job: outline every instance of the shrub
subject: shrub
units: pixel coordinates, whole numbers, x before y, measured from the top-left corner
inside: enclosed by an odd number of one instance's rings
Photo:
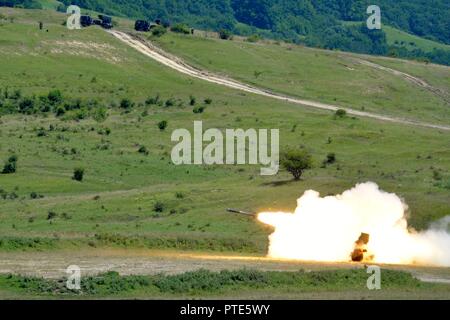
[[[26,114],[31,114],[34,110],[35,103],[33,99],[28,98],[24,98],[19,104],[19,112]]]
[[[154,205],[154,208],[153,208],[155,212],[162,213],[165,209],[165,205],[161,201],[157,201]]]
[[[293,175],[295,180],[300,180],[301,177],[305,170],[312,168],[312,158],[310,154],[303,150],[290,150],[283,154],[282,157],[281,163],[284,168]]]
[[[17,168],[17,161],[18,159],[16,155],[11,155],[5,163],[4,167],[2,171],[3,174],[11,174],[16,172]]]
[[[193,109],[193,113],[198,114],[203,113],[206,108],[203,106],[199,106],[197,107],[196,107]]]
[[[84,169],[82,168],[76,168],[75,170],[74,168],[73,179],[74,180],[81,182],[83,180],[84,174]]]
[[[108,114],[107,109],[103,107],[99,107],[98,109],[97,107],[93,113],[93,119],[98,122],[102,122],[106,120],[108,116]]]
[[[58,90],[53,90],[49,92],[47,98],[50,103],[54,105],[61,103],[63,99],[62,96],[61,92]]]
[[[47,136],[47,133],[44,128],[40,128],[37,132],[37,137],[42,137]]]
[[[443,180],[441,179],[443,178],[441,173],[438,170],[434,170],[433,173],[433,179],[437,181]]]
[[[57,217],[58,215],[57,213],[53,211],[49,211],[47,216],[47,220],[51,220]]]
[[[212,99],[210,98],[206,98],[204,101],[205,104],[210,105],[212,103]]]
[[[129,99],[127,98],[125,98],[121,100],[120,104],[120,108],[127,110],[128,110],[134,107],[134,103]]]
[[[335,117],[339,118],[343,118],[347,115],[347,111],[343,109],[338,109],[335,114]]]
[[[232,39],[232,35],[230,31],[223,29],[222,28],[219,32],[219,38],[223,40],[230,40]]]
[[[165,120],[161,121],[158,124],[158,128],[162,131],[166,129],[168,125],[168,122]]]
[[[184,198],[184,194],[181,192],[177,192],[175,195],[177,199],[183,199]]]
[[[139,153],[143,154],[148,155],[149,153],[148,149],[144,146],[141,146],[138,151]]]
[[[63,116],[66,112],[65,108],[60,106],[56,109],[55,114],[58,117]]]
[[[164,27],[159,25],[152,28],[151,33],[153,36],[160,37],[167,33],[167,29]]]
[[[172,98],[168,99],[165,103],[166,108],[167,107],[171,107],[175,105],[175,100]]]
[[[35,192],[31,192],[30,194],[30,198],[34,200],[35,199],[43,198],[44,196],[39,194]]]
[[[192,107],[193,106],[196,104],[196,99],[195,97],[191,95],[189,99],[190,100],[189,103]]]
[[[183,24],[177,24],[171,27],[171,31],[176,33],[189,34],[191,33],[191,30],[187,25]]]
[[[149,97],[145,102],[146,105],[157,105],[160,101],[160,95],[158,94],[154,97]]]
[[[324,161],[325,164],[332,164],[336,162],[336,157],[335,153],[329,153]]]
[[[258,35],[253,35],[249,36],[246,40],[248,42],[255,43],[257,42],[262,38]]]

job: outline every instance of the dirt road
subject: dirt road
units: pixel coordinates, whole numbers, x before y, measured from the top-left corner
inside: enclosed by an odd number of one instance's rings
[[[450,127],[446,126],[433,124],[410,120],[375,114],[341,107],[337,106],[313,101],[294,98],[275,93],[245,84],[192,67],[179,58],[172,55],[153,45],[149,42],[132,36],[123,32],[115,30],[108,30],[112,35],[140,52],[164,65],[184,74],[213,83],[235,89],[267,97],[292,103],[324,110],[335,111],[339,109],[344,109],[351,115],[370,118],[378,120],[401,124],[418,126],[450,131]]]
[[[245,268],[266,271],[297,271],[301,269],[308,271],[321,270],[364,268],[364,264],[354,263],[324,263],[301,261],[281,261],[258,256],[245,256],[226,254],[167,251],[149,250],[94,249],[81,251],[24,252],[16,253],[0,253],[0,274],[18,274],[56,279],[66,277],[65,271],[68,266],[75,265],[80,267],[83,275],[93,275],[110,271],[116,271],[123,275],[136,274],[140,275],[165,274],[175,274],[202,269],[207,269],[212,271],[233,270]],[[450,284],[450,268],[384,265],[380,267],[410,272],[421,281]]]

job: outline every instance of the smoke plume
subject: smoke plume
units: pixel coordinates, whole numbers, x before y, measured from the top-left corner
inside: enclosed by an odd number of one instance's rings
[[[356,185],[353,189],[346,191],[340,195],[321,198],[317,191],[307,191],[298,201],[298,206],[294,213],[260,213],[257,218],[262,222],[272,226],[276,229],[270,236],[269,256],[275,258],[318,261],[349,261],[351,254],[355,247],[355,241],[364,233],[370,234],[370,238],[365,256],[373,262],[380,263],[403,264],[419,264],[443,266],[450,266],[450,235],[448,231],[450,215],[435,223],[427,231],[417,232],[408,227],[406,216],[407,206],[397,195],[380,190],[377,184],[370,182]]]

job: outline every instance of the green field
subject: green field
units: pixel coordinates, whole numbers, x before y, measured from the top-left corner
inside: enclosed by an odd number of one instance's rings
[[[428,91],[387,72],[363,65],[353,58],[360,58],[358,55],[314,49],[282,44],[264,43],[250,43],[242,41],[223,41],[216,39],[171,34],[154,40],[163,48],[182,57],[193,65],[227,75],[239,80],[289,95],[371,112],[381,114],[392,115],[409,119],[424,120],[435,123],[450,123],[449,103]],[[447,81],[450,68],[445,68],[441,75],[441,83]],[[448,93],[448,84],[444,90]]]
[[[2,113],[0,120],[0,163],[13,154],[18,156],[17,173],[0,175],[0,240],[0,251],[125,247],[238,252],[264,255],[271,230],[250,218],[231,215],[224,210],[230,207],[253,211],[272,210],[294,210],[297,198],[306,190],[315,189],[323,195],[340,193],[359,182],[374,181],[387,191],[398,193],[410,206],[410,224],[417,229],[426,228],[429,223],[450,214],[450,136],[448,132],[351,117],[336,119],[331,112],[320,111],[233,90],[181,75],[140,54],[97,27],[71,32],[61,25],[65,16],[55,13],[0,8],[0,14],[16,17],[14,21],[4,20],[0,27],[0,53],[1,57],[0,90],[11,92],[20,90],[22,96],[47,95],[49,91],[59,89],[65,99],[80,99],[83,108],[66,112],[64,117],[56,117],[51,113],[27,115]],[[291,95],[378,113],[443,124],[450,124],[449,106],[440,98],[388,73],[357,64],[339,53],[273,44],[231,42],[167,34],[156,41],[163,47],[198,66],[232,76],[236,79]],[[295,182],[285,170],[273,178],[259,176],[259,166],[174,166],[170,158],[172,129],[186,128],[192,131],[194,120],[202,120],[205,128],[279,128],[281,148],[305,148],[313,155],[314,168],[306,173],[302,181]],[[434,86],[449,90],[449,69],[406,62],[377,59],[376,61],[422,76]],[[189,104],[190,96],[195,96],[198,106],[206,105],[205,113],[195,114]],[[321,164],[329,152],[336,153],[337,163],[323,168]],[[84,182],[72,180],[73,170],[78,167],[85,168]],[[129,111],[118,107],[122,98],[130,98],[136,104]],[[109,117],[101,121],[94,120],[97,108],[105,108]],[[163,105],[146,105],[145,100],[158,95]],[[41,18],[45,23],[45,31],[38,30],[36,21]],[[0,291],[10,284],[6,278],[0,278]],[[164,132],[156,125],[163,120],[169,121]],[[137,152],[144,145],[149,154]],[[213,101],[207,105],[203,102],[207,97]]]

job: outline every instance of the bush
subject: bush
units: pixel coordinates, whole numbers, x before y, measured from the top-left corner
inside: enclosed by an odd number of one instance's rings
[[[177,199],[183,199],[184,198],[184,194],[181,192],[176,192],[175,196],[176,196]]]
[[[4,167],[2,171],[3,174],[11,174],[16,172],[17,168],[17,161],[18,159],[16,155],[13,155],[9,157],[9,158],[5,163]]]
[[[49,92],[47,98],[49,102],[53,105],[56,105],[62,102],[63,99],[62,96],[61,92],[58,90],[54,90]]]
[[[120,104],[120,108],[127,110],[128,110],[134,107],[134,103],[129,99],[127,98],[125,98],[121,100]]]
[[[148,149],[144,146],[141,146],[138,151],[139,153],[143,154],[148,155],[149,153]]]
[[[210,105],[212,103],[212,99],[210,98],[206,98],[204,101],[205,104]]]
[[[339,118],[343,118],[347,115],[347,111],[343,109],[338,109],[335,114],[335,117]]]
[[[33,99],[28,98],[24,98],[19,104],[19,112],[22,113],[27,114],[31,114],[34,110],[35,103]]]
[[[162,131],[166,129],[168,125],[168,122],[165,120],[161,121],[158,124],[158,128]]]
[[[160,37],[167,33],[167,29],[165,27],[161,26],[157,26],[151,29],[151,33],[153,36]]]
[[[281,163],[284,168],[293,175],[295,180],[300,180],[301,177],[305,170],[312,168],[312,158],[310,154],[303,150],[290,150],[282,155]]]
[[[171,31],[176,33],[189,34],[191,33],[191,30],[187,25],[183,24],[177,24],[171,27]]]
[[[245,40],[248,42],[255,43],[259,41],[262,38],[258,35],[252,35]]]
[[[168,99],[165,103],[166,108],[167,107],[171,107],[175,105],[175,100],[172,98]]]
[[[158,94],[154,97],[149,97],[145,102],[146,105],[157,105],[160,101],[160,95]]]
[[[84,174],[84,169],[82,168],[76,168],[75,170],[74,168],[73,179],[74,180],[81,182],[83,180]]]
[[[332,164],[336,162],[336,157],[335,153],[329,153],[324,161],[324,164]]]
[[[198,114],[203,113],[206,108],[203,106],[199,106],[197,107],[196,107],[193,109],[193,113]]]
[[[51,220],[57,217],[59,215],[55,212],[51,211],[48,212],[47,220]]]
[[[232,39],[232,35],[230,31],[223,29],[219,31],[219,38],[223,40],[230,40]]]
[[[438,170],[434,170],[433,173],[433,179],[437,181],[443,180],[441,179],[443,178],[441,173]]]
[[[153,208],[155,212],[161,213],[165,210],[165,206],[163,202],[158,201],[154,204],[154,208]]]
[[[189,99],[189,103],[192,107],[193,106],[196,104],[196,99],[195,97],[191,95]]]

